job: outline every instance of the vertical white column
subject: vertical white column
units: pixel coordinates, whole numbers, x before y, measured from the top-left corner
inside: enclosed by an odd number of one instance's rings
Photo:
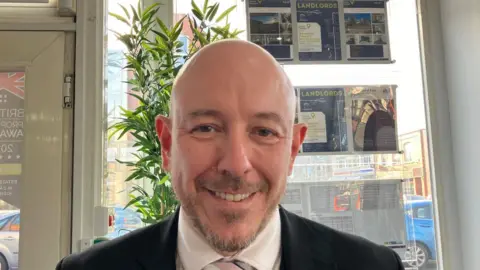
[[[74,133],[73,173],[72,224],[72,252],[80,252],[85,239],[92,239],[94,235],[94,207],[101,205],[101,199],[103,179],[103,157],[104,153],[103,142],[104,93],[103,70],[104,21],[105,17],[105,10],[104,1],[77,1],[75,76]]]
[[[478,72],[480,57],[480,36],[477,30],[480,26],[480,3],[476,0],[420,0],[420,10],[419,17],[421,24],[420,34],[422,38],[425,86],[429,123],[432,170],[435,176],[433,183],[436,198],[437,232],[437,243],[442,247],[438,251],[443,259],[443,269],[480,269],[480,232],[480,215],[479,204],[480,176],[478,175],[480,144],[478,140],[480,136],[479,114],[477,110],[480,102],[480,78]]]
[[[445,61],[446,85],[448,92],[453,155],[453,161],[455,168],[455,178],[450,180],[456,182],[458,205],[459,227],[461,234],[463,269],[480,269],[480,172],[479,168],[480,164],[480,114],[479,110],[480,100],[480,76],[479,72],[480,52],[480,2],[476,0],[440,0],[441,20]]]

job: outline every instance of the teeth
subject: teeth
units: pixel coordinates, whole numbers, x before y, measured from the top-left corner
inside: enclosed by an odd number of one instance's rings
[[[245,199],[249,197],[252,193],[244,194],[231,194],[220,192],[215,192],[215,195],[218,197],[228,201],[232,201],[237,202]]]

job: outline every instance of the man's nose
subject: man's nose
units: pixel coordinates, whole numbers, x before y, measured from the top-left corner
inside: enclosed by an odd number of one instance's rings
[[[234,176],[242,176],[246,174],[252,167],[249,157],[249,153],[251,152],[251,147],[249,144],[249,140],[248,135],[244,132],[235,132],[234,134],[230,133],[225,139],[222,146],[222,154],[218,166],[218,170],[221,172],[228,173]]]

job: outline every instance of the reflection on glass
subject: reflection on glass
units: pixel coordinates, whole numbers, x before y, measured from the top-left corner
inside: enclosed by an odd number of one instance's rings
[[[335,156],[298,156],[292,174],[289,178],[286,192],[281,203],[287,209],[296,214],[341,231],[358,235],[380,244],[386,245],[397,251],[406,264],[414,269],[424,269],[419,266],[431,267],[426,269],[435,269],[436,254],[431,191],[428,174],[423,172],[428,168],[427,149],[423,142],[425,130],[400,135],[399,141],[402,146],[408,142],[411,146],[412,156],[421,157],[412,162],[404,163],[401,154],[380,154]]]
[[[390,87],[355,87],[350,90],[352,102],[351,106],[352,118],[352,129],[354,140],[354,147],[355,151],[393,151],[397,150],[396,132],[396,111],[394,97],[394,90]]]
[[[24,72],[4,72],[0,74],[0,256],[0,269],[17,269],[18,265],[20,225],[20,181],[22,170],[22,163],[24,132],[24,118],[25,76]]]

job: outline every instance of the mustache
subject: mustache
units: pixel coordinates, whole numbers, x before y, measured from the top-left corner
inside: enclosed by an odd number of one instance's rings
[[[269,188],[268,182],[264,178],[255,183],[250,183],[246,181],[243,177],[237,176],[233,176],[229,174],[223,174],[215,177],[201,177],[197,179],[198,186],[211,190],[224,190],[228,189],[234,191],[242,190],[251,193],[260,191],[261,192],[268,192]]]

